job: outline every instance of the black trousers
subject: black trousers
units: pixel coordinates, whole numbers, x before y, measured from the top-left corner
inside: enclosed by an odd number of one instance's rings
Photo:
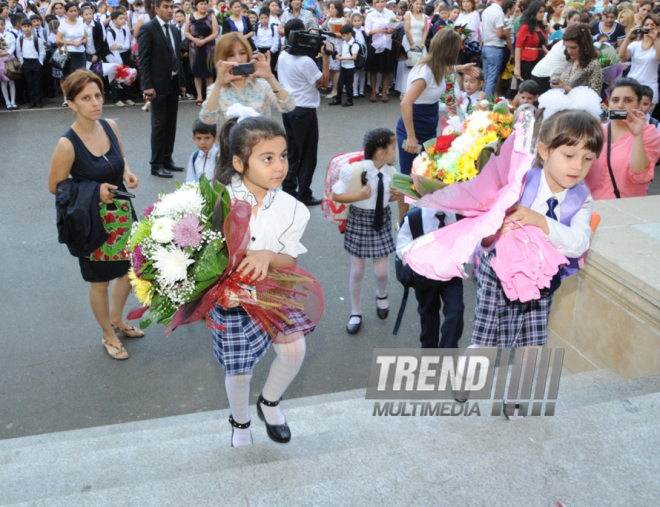
[[[355,68],[343,68],[343,66],[340,70],[340,75],[338,83],[338,90],[337,99],[341,101],[344,85],[346,88],[347,100],[351,102],[353,101],[353,85],[355,70]]]
[[[42,77],[43,71],[42,66],[38,59],[29,59],[25,58],[23,64],[23,74],[27,83],[28,99],[31,104],[38,104],[42,102]]]
[[[152,171],[162,168],[167,168],[173,166],[172,155],[175,141],[178,109],[179,85],[179,75],[174,75],[171,80],[169,93],[163,94],[157,94],[151,101],[151,146],[152,154],[150,163]]]
[[[463,284],[462,278],[454,278],[446,282],[429,279],[413,272],[413,286],[418,303],[418,310],[421,320],[421,329],[420,340],[423,348],[456,348],[463,331],[464,323]],[[444,321],[440,327],[440,311],[443,305]]]
[[[312,198],[311,183],[316,166],[319,136],[319,130],[316,109],[310,108],[296,107],[293,111],[282,115],[287,137],[287,142],[289,169],[287,176],[282,186],[283,190],[292,195],[304,203]]]

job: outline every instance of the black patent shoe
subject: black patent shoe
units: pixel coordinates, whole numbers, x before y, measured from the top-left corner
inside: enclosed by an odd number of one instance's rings
[[[356,317],[357,317],[361,320],[356,324],[347,324],[346,328],[348,333],[351,334],[357,334],[359,331],[361,326],[362,320],[362,316],[360,315],[353,315],[349,318],[349,322],[350,322],[350,318]]]
[[[229,423],[231,424],[232,428],[231,442],[231,446],[234,447],[233,442],[233,436],[234,428],[243,429],[247,429],[251,426],[251,421],[246,422],[248,423],[243,424],[237,423],[233,418],[231,414],[229,417]],[[251,443],[253,443],[252,435],[250,435],[251,439]]]
[[[389,307],[384,309],[382,309],[377,306],[376,308],[377,310],[377,316],[381,319],[385,319],[388,317],[389,313]],[[379,300],[387,300],[389,296],[382,297],[378,297],[377,295],[376,299]]]
[[[257,413],[259,417],[265,424],[269,438],[278,443],[286,443],[290,441],[291,437],[291,433],[287,423],[280,425],[272,425],[268,424],[264,416],[261,406],[262,402],[265,406],[274,407],[279,405],[280,400],[274,402],[265,400],[261,394],[260,395],[257,404]]]

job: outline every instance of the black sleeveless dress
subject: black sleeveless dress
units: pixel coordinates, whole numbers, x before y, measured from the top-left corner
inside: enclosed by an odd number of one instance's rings
[[[100,157],[91,154],[74,130],[70,128],[63,136],[70,140],[74,148],[75,158],[70,174],[74,181],[94,181],[100,183],[109,183],[116,186],[122,190],[126,190],[123,181],[124,161],[117,137],[111,127],[103,118],[100,122],[110,141],[110,149],[106,154]],[[106,282],[126,275],[130,267],[130,261],[90,261],[88,257],[79,257],[80,269],[84,280],[91,283]],[[133,219],[135,220],[135,214],[133,210]],[[113,207],[109,204],[108,209]]]

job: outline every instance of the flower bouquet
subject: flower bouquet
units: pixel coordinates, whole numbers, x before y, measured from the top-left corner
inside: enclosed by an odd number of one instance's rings
[[[216,15],[217,21],[221,28],[224,21],[228,14],[228,12],[230,16],[230,9],[225,6],[221,6]]]
[[[454,25],[453,28],[461,37],[461,38],[463,45],[463,50],[466,43],[473,34],[473,31],[467,28],[467,25]]]
[[[459,96],[457,93],[458,88],[456,84],[456,74],[451,74],[445,77],[445,84],[446,88],[444,93],[441,95],[439,100],[441,104],[445,105],[447,109],[456,109],[458,114],[458,110],[456,107],[459,103]]]
[[[603,81],[607,83],[613,82],[621,78],[623,74],[624,68],[616,51],[611,45],[601,44],[600,50],[601,54],[598,58],[600,64],[603,71]]]
[[[500,144],[511,134],[515,116],[510,114],[504,100],[495,105],[492,111],[478,110],[472,113],[462,122],[459,117],[451,118],[441,136],[423,143],[425,151],[414,159],[411,175],[394,174],[392,186],[415,199],[457,182],[467,181],[475,177],[488,160],[491,154],[497,151]]]
[[[395,17],[391,17],[387,26],[387,28],[389,28],[393,30],[397,30],[404,26],[404,21],[399,18]]]
[[[131,86],[137,77],[137,70],[126,65],[115,63],[98,62],[94,64],[88,63],[90,65],[89,69],[100,77],[107,77],[110,83],[118,85],[120,87]]]

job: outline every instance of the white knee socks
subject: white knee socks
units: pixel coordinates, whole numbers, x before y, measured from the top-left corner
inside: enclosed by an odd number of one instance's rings
[[[249,395],[250,381],[252,377],[252,371],[233,375],[227,374],[225,378],[225,385],[231,411],[234,421],[241,424],[247,423],[250,419],[249,411],[248,407],[249,403]],[[234,447],[252,444],[250,428],[243,429],[233,428],[233,432],[232,443]]]
[[[7,105],[15,105],[16,92],[14,79],[7,82],[2,82],[1,87],[3,96]]]
[[[388,257],[374,258],[374,273],[376,278],[377,290],[377,297],[385,297],[387,294],[387,288],[389,280],[389,266]],[[385,300],[377,300],[377,307],[383,309],[389,308],[389,301]]]
[[[349,287],[351,299],[351,313],[354,315],[361,315],[361,298],[363,281],[365,273],[366,259],[362,259],[351,255],[351,266]],[[361,320],[354,317],[348,322],[351,324],[356,324]]]
[[[273,343],[274,349],[277,355],[271,366],[270,372],[262,391],[263,397],[268,401],[276,402],[281,398],[287,388],[298,373],[302,364],[305,354],[306,347],[304,337],[288,343]],[[275,425],[280,425],[285,423],[285,419],[280,410],[279,406],[273,407],[269,407],[261,404],[261,408],[268,424]]]

